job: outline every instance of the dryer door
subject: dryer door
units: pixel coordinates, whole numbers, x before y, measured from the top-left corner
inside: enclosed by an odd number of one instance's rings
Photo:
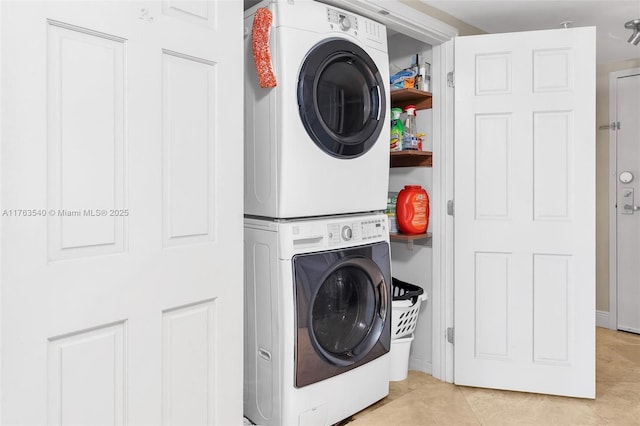
[[[361,48],[353,43],[344,39],[332,38],[322,42],[312,48],[305,59],[299,75],[297,95],[300,115],[304,126],[311,139],[325,152],[337,158],[353,158],[365,154],[377,141],[385,121],[387,109],[384,84],[379,71],[371,57]]]
[[[294,256],[294,263],[296,298],[297,338],[296,344],[297,364],[296,384],[300,386],[334,375],[367,362],[387,352],[390,345],[391,304],[388,247],[386,243],[331,252]],[[310,371],[301,371],[302,366]]]

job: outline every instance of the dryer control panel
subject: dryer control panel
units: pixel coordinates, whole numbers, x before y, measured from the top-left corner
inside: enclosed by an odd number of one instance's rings
[[[331,8],[327,8],[327,20],[330,24],[334,24],[343,31],[348,32],[352,30],[357,32],[358,28],[358,17],[344,12],[345,11],[339,11]]]
[[[339,31],[349,34],[367,42],[367,44],[379,49],[382,48],[386,53],[387,46],[386,29],[384,25],[366,18],[349,13],[343,10],[327,7],[326,10],[327,21],[330,31]]]
[[[364,220],[348,221],[337,223],[331,223],[327,225],[327,234],[330,247],[350,242],[368,242],[372,240],[378,240],[387,236],[388,232],[386,224],[386,218],[373,218]]]

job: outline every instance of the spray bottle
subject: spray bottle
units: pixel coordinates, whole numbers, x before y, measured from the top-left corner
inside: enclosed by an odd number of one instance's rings
[[[404,108],[407,115],[404,127],[404,135],[402,143],[402,150],[418,150],[418,140],[416,130],[416,114],[415,116],[416,109],[416,105],[409,105]]]

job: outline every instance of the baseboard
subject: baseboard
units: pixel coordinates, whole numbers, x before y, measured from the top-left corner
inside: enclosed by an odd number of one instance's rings
[[[605,328],[609,328],[610,327],[609,318],[609,312],[596,310],[596,326]]]
[[[433,370],[432,361],[427,361],[423,359],[411,357],[409,359],[409,370],[415,370],[424,372],[431,375]]]

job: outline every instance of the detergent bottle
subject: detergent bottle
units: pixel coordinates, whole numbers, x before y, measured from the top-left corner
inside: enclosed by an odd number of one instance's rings
[[[405,234],[411,235],[420,234],[426,232],[428,226],[430,209],[429,206],[429,200],[427,192],[419,185],[405,185],[403,189],[399,192],[396,205],[396,217],[399,230]]]

